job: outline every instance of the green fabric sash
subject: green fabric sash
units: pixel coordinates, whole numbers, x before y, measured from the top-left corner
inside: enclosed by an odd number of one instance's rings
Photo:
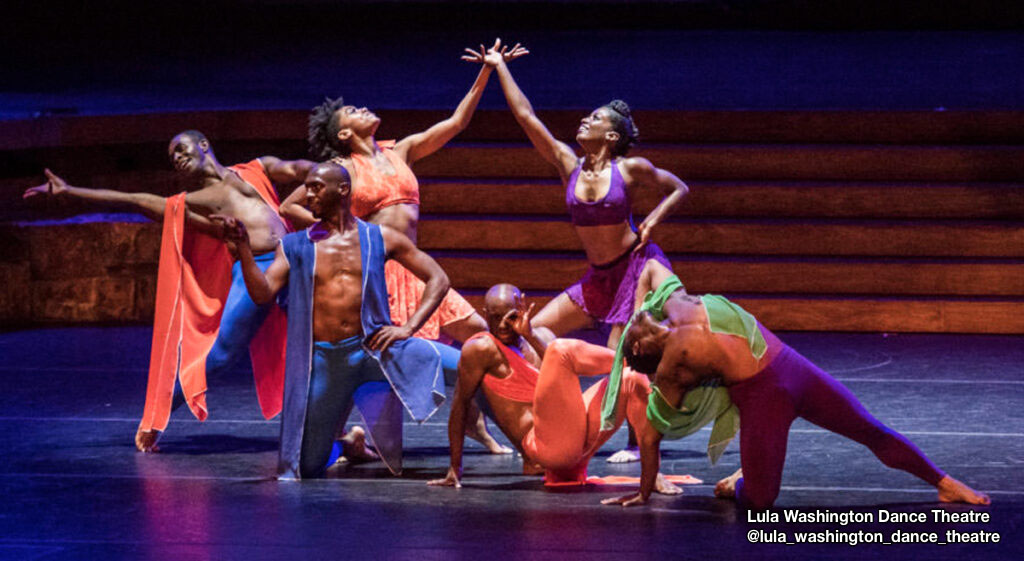
[[[623,347],[626,333],[632,325],[633,319],[632,316],[624,328],[617,347],[614,361],[602,403],[601,416],[601,431],[612,430],[615,425],[615,413],[618,403],[621,385],[624,356]],[[660,284],[658,288],[646,295],[642,304],[640,310],[650,312],[658,322],[664,320],[663,307],[669,296],[679,289],[684,288],[683,284],[677,276],[673,275]]]
[[[679,410],[668,403],[656,386],[652,386],[647,409],[647,416],[653,427],[669,439],[677,439],[693,434],[709,423],[714,422],[708,445],[708,455],[712,464],[716,463],[739,429],[739,412],[729,398],[728,392],[719,379],[708,381],[686,393]],[[713,296],[707,300],[703,300],[713,331],[741,335],[751,341],[752,353],[759,358],[765,353],[766,345],[753,316],[720,296]],[[602,430],[609,430],[613,427],[621,380],[623,364],[625,334],[632,325],[632,319],[626,325],[616,351],[615,360],[602,405]],[[684,286],[677,276],[667,278],[655,291],[646,294],[640,310],[650,312],[657,322],[665,320],[663,306],[672,294]]]
[[[737,305],[720,295],[705,294],[701,298],[708,320],[710,330],[715,333],[721,333],[739,336],[747,339],[753,356],[759,360],[763,357],[767,349],[767,344],[754,316]]]

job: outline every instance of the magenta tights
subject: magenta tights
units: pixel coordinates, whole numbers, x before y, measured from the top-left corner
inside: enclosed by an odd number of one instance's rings
[[[779,492],[790,426],[795,418],[801,417],[821,427],[865,445],[887,466],[906,471],[933,485],[937,484],[945,475],[908,439],[885,426],[871,415],[847,388],[791,348],[786,345],[782,352],[763,370],[751,378],[729,387],[729,395],[740,411],[740,451],[743,476],[736,485],[736,501],[749,509],[762,510],[772,506]]]

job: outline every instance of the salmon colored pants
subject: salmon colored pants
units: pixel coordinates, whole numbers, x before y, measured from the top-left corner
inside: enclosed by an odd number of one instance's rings
[[[646,426],[646,399],[650,389],[647,378],[628,369],[624,370],[621,398],[617,405],[614,428],[606,431],[600,431],[601,406],[607,384],[607,378],[582,391],[579,381],[579,376],[598,376],[610,372],[614,358],[614,350],[573,339],[556,339],[547,348],[539,375],[533,403],[534,426],[523,439],[522,446],[528,457],[546,469],[545,482],[549,484],[585,483],[587,466],[592,456],[614,433],[628,416],[635,426]]]

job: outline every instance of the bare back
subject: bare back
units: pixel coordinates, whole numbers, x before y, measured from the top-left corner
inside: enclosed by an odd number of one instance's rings
[[[313,331],[314,340],[333,343],[362,333],[361,323],[362,281],[361,257],[358,231],[354,228],[344,232],[334,232],[327,238],[316,243],[316,258],[314,274]]]
[[[753,376],[771,362],[781,349],[781,341],[763,325],[758,324],[767,344],[767,351],[759,360],[750,352],[750,344],[744,337],[711,331],[706,309],[699,297],[688,295],[681,291],[672,295],[665,305],[667,323],[671,330],[663,359],[675,367],[681,382],[697,382],[713,377],[721,376],[727,385],[737,383]]]

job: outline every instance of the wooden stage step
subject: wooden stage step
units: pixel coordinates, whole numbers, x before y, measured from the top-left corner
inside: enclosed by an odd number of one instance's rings
[[[1024,180],[1024,146],[1008,145],[974,146],[910,146],[741,144],[711,145],[644,145],[633,154],[641,156],[687,180],[711,179],[759,180],[919,181],[956,182],[967,181],[1015,182]],[[532,147],[518,144],[455,143],[415,164],[414,170],[419,177],[496,178],[528,178],[557,177],[554,168],[540,157]]]
[[[846,331],[1003,334],[1024,334],[1024,299],[933,299],[911,298],[853,298],[841,296],[821,298],[748,296],[725,294],[735,302],[753,314],[765,325],[776,331]],[[468,291],[463,295],[478,309],[482,308],[483,294]],[[537,303],[538,309],[552,299],[552,295],[532,296],[528,295],[528,300]]]
[[[633,114],[641,133],[641,142],[730,143],[832,143],[893,144],[1019,144],[1024,138],[1024,111],[653,111],[637,110]],[[0,126],[0,150],[24,150],[53,147],[85,147],[116,144],[165,143],[176,133],[192,128],[204,132],[216,146],[223,142],[305,139],[308,111],[265,110],[261,111],[205,111],[135,115],[54,116],[27,120],[3,122]],[[478,110],[468,128],[457,139],[461,141],[525,141],[525,135],[508,110]],[[400,138],[423,130],[451,115],[450,111],[380,109],[380,138]],[[557,138],[570,143],[581,120],[592,108],[572,110],[538,110],[538,115]]]
[[[922,221],[888,222],[791,221],[685,220],[663,223],[655,230],[653,238],[667,253],[818,256],[986,257],[1024,258],[1024,222],[993,223]],[[507,220],[496,218],[474,218],[460,219],[423,217],[419,225],[419,246],[429,250],[568,251],[579,251],[582,247],[569,221],[543,218]]]
[[[1024,296],[1024,261],[990,262],[916,262],[881,260],[790,259],[772,260],[761,257],[718,258],[669,255],[675,271],[692,293],[752,293],[981,296]],[[444,255],[436,258],[448,275],[453,286],[460,288],[485,289],[500,283],[511,283],[526,291],[559,291],[577,281],[588,267],[582,255],[575,258],[491,254],[487,256]]]
[[[673,216],[681,217],[864,218],[935,218],[1024,220],[1024,184],[964,183],[880,183],[801,181],[778,182],[756,181],[715,181],[697,180],[687,182],[691,192]],[[565,189],[557,179],[514,181],[472,179],[457,180],[421,179],[421,212],[429,214],[526,214],[566,216]],[[632,194],[634,214],[646,215],[665,194],[648,188]]]

